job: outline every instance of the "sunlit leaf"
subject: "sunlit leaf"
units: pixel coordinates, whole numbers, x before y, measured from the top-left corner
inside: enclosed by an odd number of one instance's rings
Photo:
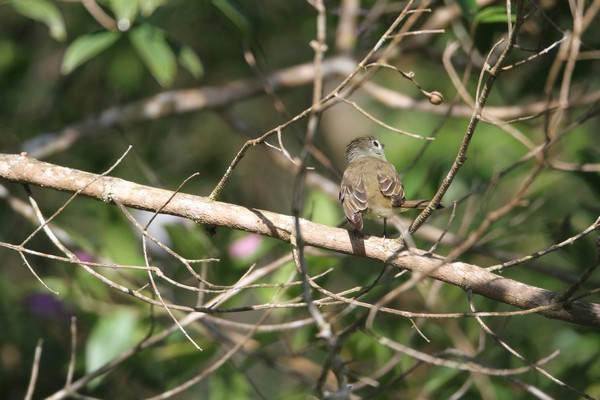
[[[130,31],[130,39],[133,46],[154,77],[162,87],[166,87],[171,85],[174,79],[176,72],[176,61],[174,53],[165,38],[163,31],[158,28],[147,24],[144,24]]]
[[[154,13],[156,9],[164,4],[165,0],[139,0],[139,7],[141,14],[145,17],[147,17]]]
[[[80,65],[94,57],[112,45],[121,35],[119,32],[111,31],[106,31],[93,34],[88,34],[81,36],[71,43],[67,49],[63,58],[60,70],[64,74],[68,74]]]
[[[129,309],[121,307],[114,312],[102,317],[93,328],[86,345],[86,370],[88,373],[94,371],[134,344],[139,339],[136,334],[136,313]]]
[[[66,32],[64,20],[57,6],[52,2],[45,0],[14,0],[10,2],[17,12],[29,18],[45,23],[49,28],[51,37],[59,41],[64,41],[66,38]]]
[[[315,222],[327,225],[334,226],[338,223],[342,214],[339,204],[329,196],[320,191],[310,191],[306,202],[305,213],[305,217]]]
[[[197,79],[201,77],[204,73],[203,65],[200,59],[194,51],[188,46],[184,46],[180,51],[178,57],[179,62],[193,77]]]
[[[140,242],[139,236],[134,233],[126,223],[123,223],[122,217],[117,209],[108,209],[103,214],[103,218],[99,227],[99,233],[103,238],[101,245],[101,252],[103,256],[117,263],[135,265],[144,265],[144,259],[141,250],[139,246]],[[144,271],[139,271],[142,275]]]
[[[185,257],[191,259],[200,259],[207,256],[208,253],[212,250],[210,241],[207,237],[204,231],[196,229],[190,229],[181,224],[166,224],[164,227],[172,244],[173,250]]]
[[[484,9],[475,15],[474,22],[479,24],[492,23],[502,23],[507,22],[507,18],[506,9],[504,6],[492,6]],[[511,17],[511,21],[515,22],[515,16],[514,13]]]

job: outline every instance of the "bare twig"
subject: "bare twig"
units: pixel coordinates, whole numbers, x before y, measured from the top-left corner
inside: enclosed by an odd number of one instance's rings
[[[553,376],[540,366],[540,363],[532,363],[525,358],[497,336],[483,321],[479,316],[475,317],[475,318],[484,331],[511,354],[529,366],[559,385],[568,389],[589,400],[594,400],[594,398],[570,386]],[[469,289],[468,294],[469,304],[472,311],[476,312],[472,299],[471,291]],[[558,350],[554,355],[548,356],[552,358],[558,354]]]
[[[500,271],[505,268],[521,264],[543,256],[569,245],[572,245],[576,241],[597,229],[600,227],[600,216],[593,224],[581,232],[559,243],[553,245],[547,248],[533,253],[527,256],[488,267],[487,270],[494,272]]]
[[[409,229],[410,233],[414,233],[425,221],[440,203],[442,198],[446,192],[460,169],[466,160],[466,155],[480,118],[483,109],[496,79],[500,73],[503,62],[510,53],[515,43],[520,26],[523,1],[518,1],[517,22],[509,37],[505,47],[492,67],[488,71],[488,77],[485,84],[482,89],[474,109],[458,153],[454,162],[438,191],[428,206],[414,221]]]
[[[31,400],[32,399],[37,381],[39,370],[42,352],[43,344],[43,339],[38,339],[35,351],[30,378],[26,393],[24,398],[27,400]]]

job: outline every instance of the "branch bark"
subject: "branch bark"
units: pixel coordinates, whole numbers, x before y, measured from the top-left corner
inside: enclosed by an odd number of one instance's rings
[[[79,192],[81,195],[108,203],[116,201],[128,207],[151,211],[159,210],[163,213],[187,218],[202,224],[213,225],[251,232],[279,239],[289,243],[295,232],[294,217],[212,200],[205,197],[178,193],[168,202],[174,192],[138,184],[114,177],[103,177],[95,174],[42,162],[24,155],[0,154],[0,177],[13,182],[28,184],[71,193]],[[461,262],[446,263],[443,256],[428,253],[421,250],[403,248],[394,240],[371,236],[365,237],[343,229],[326,226],[301,219],[300,224],[302,238],[306,245],[377,260],[472,291],[485,297],[548,317],[586,326],[600,327],[600,304],[581,301],[559,302],[561,294],[526,284],[494,274],[478,266]]]

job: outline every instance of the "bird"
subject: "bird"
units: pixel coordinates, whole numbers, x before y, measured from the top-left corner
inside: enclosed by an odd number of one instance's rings
[[[403,185],[394,165],[387,161],[384,151],[384,144],[373,136],[361,136],[350,141],[347,145],[345,154],[347,165],[343,175],[339,193],[339,200],[349,225],[357,231],[363,231],[363,219],[371,219],[384,218],[384,238],[386,220],[396,214],[410,208],[423,209],[429,205],[430,200],[406,200]]]

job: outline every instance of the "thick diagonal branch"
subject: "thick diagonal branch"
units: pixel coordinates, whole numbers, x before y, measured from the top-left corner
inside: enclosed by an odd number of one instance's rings
[[[170,191],[142,185],[112,177],[102,177],[98,175],[39,161],[26,156],[0,154],[0,177],[10,181],[24,183],[72,193],[80,191],[81,195],[109,203],[116,201],[128,207],[153,211],[160,209],[165,213],[190,219],[199,223],[219,226],[256,233],[289,242],[294,232],[294,217],[210,200],[205,197],[177,193],[165,207],[164,205],[172,195]],[[342,229],[327,226],[300,219],[302,237],[306,245],[381,261],[454,285],[471,290],[475,293],[523,309],[532,309],[544,316],[583,325],[600,327],[600,304],[577,301],[565,304],[559,302],[560,294],[497,275],[475,265],[459,262],[445,263],[443,257],[414,249],[408,251],[401,248],[397,242],[376,237],[363,237]]]

